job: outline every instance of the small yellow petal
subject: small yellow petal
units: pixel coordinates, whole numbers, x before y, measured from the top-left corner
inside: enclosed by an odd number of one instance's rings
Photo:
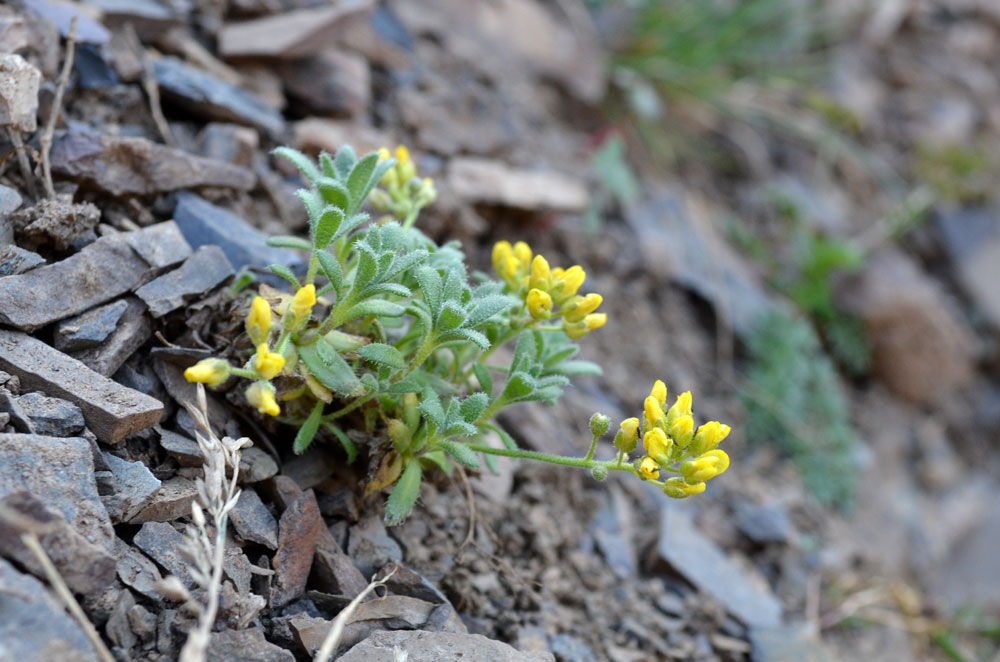
[[[551,316],[552,306],[552,299],[549,294],[538,289],[531,289],[526,298],[526,302],[529,311],[533,318],[537,320],[542,320],[547,319]]]
[[[584,319],[599,307],[603,301],[603,297],[599,294],[591,293],[583,297],[575,296],[563,305],[563,310],[565,318],[569,321],[578,321]]]
[[[585,316],[583,321],[585,324],[589,332],[605,325],[607,321],[607,315],[604,313],[592,313]]]
[[[542,255],[536,255],[531,262],[530,281],[530,287],[547,291],[549,287],[550,269],[548,262]]]
[[[663,413],[660,404],[656,398],[652,396],[648,396],[644,402],[644,417],[647,423],[651,426],[656,426],[659,421],[663,418]]]
[[[270,351],[266,343],[261,343],[257,348],[257,352],[254,357],[252,363],[252,367],[261,379],[270,380],[277,376],[281,371],[285,364],[285,359],[283,355],[279,353]]]
[[[659,468],[657,464],[652,458],[647,456],[641,460],[639,470],[640,474],[643,478],[651,480],[659,478]]]
[[[215,388],[220,385],[228,378],[230,366],[227,362],[221,359],[210,358],[200,361],[196,364],[187,368],[184,372],[184,376],[187,381],[194,383],[203,383]]]
[[[530,247],[526,242],[518,241],[513,245],[513,253],[521,265],[526,267],[532,262],[532,251]]]
[[[398,145],[395,151],[395,157],[400,165],[408,164],[411,160],[410,154],[407,147],[403,145]]]
[[[501,268],[506,265],[507,259],[513,253],[511,245],[508,241],[503,240],[494,244],[492,252],[492,264],[495,271],[499,274],[501,273]]]
[[[246,323],[246,327],[248,334],[255,345],[266,342],[272,325],[272,317],[270,305],[263,297],[257,296],[252,300],[250,311],[247,317]]]
[[[705,482],[690,484],[680,477],[674,477],[665,481],[664,489],[664,493],[668,496],[679,499],[704,492],[706,488]]]
[[[654,397],[660,403],[661,407],[665,407],[667,394],[667,388],[662,380],[657,380],[654,384],[651,390],[650,395]]]
[[[253,406],[257,408],[259,412],[272,416],[276,416],[280,414],[280,408],[276,401],[274,387],[267,382],[257,381],[246,390],[245,395],[249,403]]]
[[[672,441],[668,439],[662,429],[655,427],[645,433],[643,437],[643,445],[647,454],[653,458],[658,462],[665,464],[669,462],[669,455],[672,448]]]

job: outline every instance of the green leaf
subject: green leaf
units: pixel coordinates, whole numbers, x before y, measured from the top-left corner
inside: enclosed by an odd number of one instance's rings
[[[431,463],[441,469],[446,475],[450,476],[454,467],[443,450],[439,449],[437,449],[425,453],[421,456],[421,460],[428,463]]]
[[[509,433],[498,425],[491,424],[483,426],[497,433],[505,447],[509,450],[519,450],[519,446]]]
[[[365,243],[358,241],[355,245],[358,255],[358,264],[355,275],[354,284],[354,291],[359,292],[374,278],[377,272],[377,257],[371,247]]]
[[[421,397],[421,401],[418,406],[428,420],[440,429],[444,428],[446,420],[445,414],[439,396],[433,389],[428,387],[424,389]]]
[[[406,361],[402,353],[396,348],[390,345],[381,343],[372,343],[360,348],[357,352],[361,357],[375,363],[397,369],[403,369],[406,365]]]
[[[339,293],[343,285],[343,272],[339,260],[333,255],[325,250],[321,250],[316,253],[319,263],[320,271],[328,278],[334,287]]]
[[[474,301],[468,316],[468,326],[475,327],[485,322],[494,315],[506,309],[511,305],[511,301],[509,297],[502,295],[490,295]]]
[[[353,306],[345,313],[344,322],[350,321],[362,317],[370,316],[399,317],[406,313],[406,308],[402,305],[381,299],[371,299],[361,302]]]
[[[369,183],[374,173],[379,161],[379,156],[377,152],[372,152],[359,159],[352,169],[347,179],[347,187],[350,192],[353,205],[352,211],[356,211],[363,203],[374,184],[370,186]]]
[[[535,380],[530,374],[519,371],[512,374],[504,388],[501,397],[508,401],[515,401],[528,396],[535,390]]]
[[[487,453],[483,453],[483,458],[487,467],[491,473],[495,475],[499,475],[499,466],[497,456]]]
[[[468,341],[478,346],[481,350],[485,351],[490,348],[490,342],[488,338],[480,332],[466,328],[460,328],[445,333],[440,337],[443,342],[448,342],[456,340]]]
[[[288,147],[278,147],[272,151],[272,154],[278,157],[286,159],[294,165],[310,183],[314,183],[321,177],[321,173],[311,159],[301,152]]]
[[[550,367],[567,360],[576,355],[579,351],[579,346],[572,344],[567,344],[567,345],[547,355],[543,363],[544,367]]]
[[[325,250],[336,235],[344,219],[344,214],[342,210],[336,207],[331,206],[327,206],[321,214],[317,222],[313,227],[313,238],[314,244],[318,250]]]
[[[268,267],[271,272],[280,277],[288,281],[296,290],[301,287],[300,283],[292,271],[286,266],[279,264],[273,264]]]
[[[349,145],[345,145],[338,149],[334,158],[333,165],[337,177],[341,180],[346,182],[352,169],[357,161],[357,157],[353,148]]]
[[[335,329],[323,335],[324,339],[338,352],[355,352],[369,342],[368,338],[351,334]]]
[[[511,370],[522,370],[526,362],[534,363],[537,353],[537,346],[534,334],[530,330],[526,329],[519,334],[517,343],[511,363]]]
[[[363,295],[384,294],[391,294],[402,297],[409,297],[413,295],[410,289],[398,283],[390,282],[382,283],[376,286],[371,286],[365,289]]]
[[[481,387],[488,395],[492,396],[493,388],[493,381],[489,369],[477,362],[478,363],[473,363],[472,368]]]
[[[350,208],[350,193],[344,184],[337,180],[330,177],[324,177],[317,181],[316,185],[325,203],[340,209],[343,214]]]
[[[490,398],[486,393],[481,392],[472,394],[463,400],[460,407],[460,415],[463,420],[468,423],[475,423],[488,406]]]
[[[332,432],[341,444],[344,449],[347,456],[348,463],[353,463],[357,457],[357,450],[356,446],[350,438],[338,427],[332,423],[327,422],[323,425],[331,432]]]
[[[409,514],[419,496],[419,490],[422,479],[422,469],[419,461],[415,458],[411,458],[396,483],[387,503],[385,522],[386,526],[395,526],[401,524]]]
[[[424,300],[432,313],[435,317],[440,308],[442,299],[442,280],[441,276],[437,270],[430,266],[424,265],[417,269],[415,277],[423,294]]]
[[[396,395],[406,393],[419,393],[429,388],[436,392],[446,396],[451,395],[455,393],[455,387],[449,382],[434,374],[418,369],[405,378],[385,389],[385,393]]]
[[[454,301],[446,301],[440,311],[436,328],[443,331],[448,331],[453,330],[459,327],[464,323],[466,316],[464,308],[458,303]]]
[[[317,401],[312,411],[300,428],[293,442],[293,452],[298,455],[302,454],[312,442],[319,428],[322,417],[322,412],[324,404],[322,401]]]
[[[339,238],[347,235],[358,226],[368,220],[369,216],[367,213],[357,213],[349,216],[342,225],[335,238]]]
[[[338,178],[337,173],[335,168],[333,159],[329,153],[325,151],[322,151],[319,156],[322,173],[325,177]]]
[[[601,367],[597,364],[589,361],[581,360],[576,360],[572,361],[566,361],[552,368],[549,372],[565,376],[594,375],[601,375],[603,371]]]
[[[322,213],[323,207],[323,202],[319,195],[314,191],[303,189],[298,189],[296,194],[302,202],[307,212],[310,226],[310,233],[313,233],[314,227]]]
[[[267,238],[266,243],[270,246],[275,247],[299,249],[308,251],[312,249],[312,245],[306,240],[299,237],[289,236],[275,236]]]
[[[319,338],[314,344],[299,346],[298,350],[300,359],[304,362],[310,371],[323,385],[340,394],[355,397],[363,395],[365,390],[353,370],[333,347],[324,338]]]
[[[475,452],[465,444],[448,440],[440,440],[438,443],[448,454],[464,465],[474,468],[479,468],[480,464],[479,459]]]
[[[443,288],[442,295],[445,301],[460,301],[465,284],[465,276],[460,266],[456,266],[450,268],[446,273]]]

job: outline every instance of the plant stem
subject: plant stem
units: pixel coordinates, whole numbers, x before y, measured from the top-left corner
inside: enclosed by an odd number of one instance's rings
[[[569,457],[519,449],[511,450],[504,448],[499,448],[478,444],[468,443],[468,448],[474,451],[489,454],[517,458],[531,459],[565,466],[569,466],[587,469],[592,469],[596,467],[603,467],[609,470],[625,471],[634,475],[640,475],[631,464],[620,464],[619,460],[600,461],[587,458]],[[645,481],[661,487],[665,484],[656,480]]]
[[[585,459],[589,461],[592,459],[595,452],[599,435],[593,435],[592,442],[588,452]]]
[[[344,407],[330,414],[323,416],[323,421],[328,421],[333,420],[349,413],[372,399],[378,395],[377,391],[358,398]]]
[[[311,256],[305,282],[306,285],[314,282],[318,266],[318,257],[316,248],[314,247]]]
[[[437,346],[437,340],[433,333],[428,333],[415,356],[405,370],[397,376],[392,379],[393,383],[400,381],[405,378],[421,365],[427,359]]]

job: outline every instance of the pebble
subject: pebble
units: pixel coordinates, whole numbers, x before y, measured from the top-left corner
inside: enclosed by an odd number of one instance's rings
[[[561,634],[557,634],[549,637],[549,644],[551,652],[555,655],[556,659],[561,662],[598,662],[591,647],[582,641],[569,635]]]
[[[305,260],[292,250],[272,247],[266,244],[267,235],[252,227],[232,212],[212,204],[195,194],[185,192],[178,195],[178,202],[174,212],[174,219],[185,239],[194,247],[212,244],[221,247],[232,266],[238,271],[245,266],[265,267],[276,263],[295,269],[304,267]]]
[[[257,179],[252,171],[232,164],[211,160],[158,144],[141,137],[124,137],[105,135],[90,131],[72,131],[57,136],[52,146],[51,157],[52,171],[88,187],[96,188],[115,196],[132,195],[150,195],[184,189],[208,186],[228,188],[245,191],[253,188]]]
[[[222,57],[265,57],[292,58],[314,55],[329,48],[330,43],[357,24],[357,19],[367,19],[375,3],[371,0],[353,0],[330,6],[300,9],[248,21],[227,24],[218,33],[218,51]]]
[[[80,89],[101,89],[115,87],[119,82],[116,71],[104,56],[101,47],[91,44],[81,44],[76,47],[73,69],[78,76],[77,83]]]
[[[807,624],[788,624],[764,628],[760,627],[751,628],[750,635],[752,650],[752,658],[754,662],[837,662],[837,658],[826,647]]]
[[[161,483],[141,461],[130,462],[108,452],[102,454],[110,470],[113,494],[101,496],[106,509],[114,524],[128,522],[140,512],[150,501],[161,487]]]
[[[43,528],[45,533],[39,535],[39,542],[63,579],[73,592],[87,596],[98,594],[114,581],[116,561],[108,549],[87,541],[81,534],[68,523],[62,514],[53,510],[39,497],[26,490],[17,490],[0,499],[0,504],[6,512],[16,513],[19,518],[6,520],[0,517],[0,554],[18,563],[41,580],[46,578],[45,572],[33,553],[21,543],[21,534],[34,529]],[[21,527],[17,521],[23,517],[31,523]]]
[[[264,131],[274,138],[280,138],[285,129],[284,119],[279,112],[254,94],[219,79],[176,58],[166,57],[153,62],[153,73],[163,95],[210,119],[221,121],[232,121],[257,127]]]
[[[326,527],[321,527],[317,540],[316,549],[313,565],[313,580],[318,588],[332,594],[345,596],[352,599],[364,591],[368,583],[351,558],[346,554]],[[390,590],[399,593],[403,591],[397,591],[390,586]]]
[[[41,77],[41,72],[19,55],[6,53],[0,55],[0,126],[7,126],[22,132],[32,132],[37,129],[36,118],[38,106],[38,94]]]
[[[76,351],[95,347],[105,340],[116,329],[118,322],[129,304],[124,298],[105,305],[98,307],[80,315],[63,321],[57,325],[53,338],[56,349],[68,352]]]
[[[359,116],[368,109],[371,101],[371,76],[368,60],[356,54],[344,51],[327,50],[314,57],[295,61],[281,67],[282,79],[288,96],[310,112],[320,115],[350,118]]]
[[[163,404],[151,397],[125,387],[93,371],[78,361],[61,353],[37,339],[19,332],[0,329],[0,369],[18,376],[23,388],[39,390],[71,401],[81,409],[87,425],[101,441],[111,444],[118,443],[131,433],[150,427],[158,422],[163,412]]]
[[[59,437],[69,437],[78,433],[84,428],[85,423],[82,411],[73,403],[60,398],[49,397],[39,392],[32,392],[18,396],[18,405],[31,421],[35,434]]]
[[[245,167],[251,168],[259,146],[259,135],[255,129],[237,124],[212,122],[205,125],[198,137],[201,154],[207,158]]]
[[[339,646],[341,650],[347,649],[361,641],[374,632],[386,629],[406,629],[410,630],[422,628],[434,610],[436,605],[417,599],[401,596],[389,596],[360,603],[346,623]],[[320,646],[330,626],[330,622],[320,618],[300,618],[289,621],[306,651],[314,650]]]
[[[237,504],[230,513],[229,519],[239,537],[244,540],[260,544],[272,550],[276,550],[278,546],[278,523],[254,489],[242,489]]]
[[[0,247],[0,277],[5,276],[20,274],[45,263],[44,258],[33,252],[11,244],[9,245]]]
[[[295,662],[295,656],[290,652],[266,640],[263,630],[258,627],[241,630],[228,630],[212,633],[206,654],[206,662]]]
[[[424,576],[401,564],[394,563],[393,567],[395,571],[392,576],[386,582],[387,589],[396,594],[418,598],[436,604],[451,603],[441,590]]]
[[[156,584],[162,579],[162,574],[156,564],[138,550],[116,537],[115,542],[115,555],[118,559],[116,570],[119,579],[126,585],[150,599],[156,601],[162,597],[156,588]]]
[[[318,535],[323,524],[313,491],[305,491],[287,507],[280,517],[279,526],[278,547],[273,560],[275,574],[270,601],[271,607],[280,607],[302,596],[313,560]]]
[[[96,237],[94,229],[98,224],[101,214],[99,209],[92,203],[72,203],[68,197],[42,200],[31,206],[13,213],[10,217],[15,226],[20,228],[20,234],[24,241],[33,248],[42,245],[51,245],[56,251],[64,251],[71,247],[80,248],[82,244],[91,243]]]
[[[742,503],[737,506],[737,516],[736,525],[739,531],[753,542],[758,544],[779,543],[788,543],[792,533],[792,524],[787,511],[782,507],[775,505],[759,505]]]
[[[195,482],[182,476],[176,476],[163,482],[153,496],[149,504],[129,521],[134,524],[149,522],[167,522],[191,515],[191,505],[198,495]]]
[[[0,641],[4,642],[4,658],[10,660],[62,659],[77,662],[97,662],[97,657],[85,634],[66,612],[61,604],[49,594],[44,584],[29,575],[21,574],[7,561],[0,559],[0,614],[5,615],[0,621]]]
[[[93,453],[89,441],[79,437],[61,438],[11,433],[0,433],[0,494],[0,498],[18,490],[26,490],[43,501],[47,506],[61,513],[65,518],[87,541],[110,551],[114,535],[110,520],[98,494],[94,476]]]
[[[48,324],[83,312],[125,294],[140,284],[149,272],[184,260],[192,253],[173,221],[133,232],[112,234],[100,238],[68,258],[52,264],[38,267],[26,273],[0,277],[0,322],[30,332]]]
[[[100,8],[103,13],[103,23],[111,28],[117,33],[117,28],[122,28],[127,24],[131,24],[144,42],[154,41],[172,28],[180,26],[183,22],[172,8],[159,0],[89,0],[89,3]]]
[[[108,376],[115,374],[128,358],[152,336],[153,331],[151,319],[146,314],[146,305],[136,298],[129,295],[123,299],[126,306],[113,332],[98,346],[87,349],[75,351],[70,354],[88,367],[101,375]]]
[[[0,53],[14,53],[26,47],[29,42],[27,27],[23,17],[9,7],[0,8]]]
[[[134,544],[160,566],[170,574],[179,578],[186,586],[191,587],[194,583],[189,571],[191,566],[182,551],[187,545],[185,536],[167,522],[145,522],[133,539]]]
[[[204,294],[230,278],[234,274],[233,269],[221,248],[213,245],[206,245],[200,247],[178,268],[150,282],[136,290],[136,295],[146,303],[152,316],[158,318],[181,307],[187,301]]]
[[[555,658],[551,653],[541,651],[521,652],[504,643],[492,640],[477,634],[442,632],[417,631],[377,631],[338,658],[338,662],[354,662],[393,661],[396,648],[407,654],[407,662],[554,662]]]
[[[1000,207],[995,206],[964,208],[940,213],[936,219],[938,230],[962,288],[974,302],[978,310],[984,313],[994,328],[1000,328],[1000,296],[995,285],[1000,275]]]
[[[390,561],[402,562],[402,549],[396,541],[390,537],[381,518],[376,515],[372,515],[350,528],[347,552],[357,565],[363,576],[370,577],[377,570]]]

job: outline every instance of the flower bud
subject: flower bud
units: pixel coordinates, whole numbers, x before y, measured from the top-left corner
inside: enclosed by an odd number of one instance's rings
[[[308,322],[312,309],[316,302],[316,294],[315,285],[311,283],[302,287],[297,291],[288,307],[288,319],[286,325],[293,330],[299,330]]]
[[[246,320],[246,330],[252,341],[255,346],[267,342],[272,324],[272,318],[270,306],[266,300],[260,296],[256,296],[252,301],[250,310]]]
[[[611,420],[608,416],[598,413],[592,415],[589,421],[589,425],[591,432],[595,437],[600,436],[606,433],[610,427]]]
[[[541,255],[536,255],[531,262],[531,267],[529,285],[531,288],[535,288],[544,291],[548,291],[551,271],[547,260]]]
[[[261,343],[257,348],[257,353],[255,354],[251,363],[253,369],[261,379],[270,380],[277,376],[281,371],[285,364],[285,358],[282,354],[270,351],[266,343]]]
[[[614,445],[620,450],[626,453],[631,453],[636,448],[638,440],[638,434],[639,420],[635,417],[626,419],[620,423],[620,428],[616,433],[614,441]]]
[[[590,293],[583,297],[579,296],[572,297],[562,308],[566,320],[573,322],[583,320],[599,307],[603,300],[601,295],[594,293]]]
[[[665,406],[667,394],[667,388],[662,380],[657,380],[654,384],[651,390],[650,395],[654,397],[658,401],[661,406],[661,408]]]
[[[277,403],[275,397],[275,389],[269,382],[261,381],[256,381],[246,390],[245,395],[249,403],[258,409],[261,413],[277,417],[280,413],[280,408]]]
[[[704,492],[707,485],[703,482],[692,485],[685,482],[684,478],[678,477],[673,477],[664,482],[664,493],[669,497],[679,499]]]
[[[534,320],[545,320],[550,318],[553,304],[551,296],[546,292],[536,289],[531,289],[528,293],[525,299],[529,312]]]
[[[659,476],[659,467],[653,458],[647,456],[642,458],[639,464],[639,472],[641,477],[648,480],[653,479],[657,479]]]
[[[594,466],[591,470],[592,475],[596,480],[600,481],[604,481],[607,477],[608,473],[608,468],[602,465],[597,465],[599,466]]]
[[[651,457],[657,462],[663,464],[668,464],[670,460],[670,453],[673,447],[673,441],[667,438],[666,434],[658,427],[653,427],[643,435],[643,445],[647,455]]]
[[[216,387],[222,384],[229,376],[230,366],[225,360],[214,358],[210,358],[201,361],[185,370],[184,375],[187,381],[195,383],[203,383],[212,387]]]

